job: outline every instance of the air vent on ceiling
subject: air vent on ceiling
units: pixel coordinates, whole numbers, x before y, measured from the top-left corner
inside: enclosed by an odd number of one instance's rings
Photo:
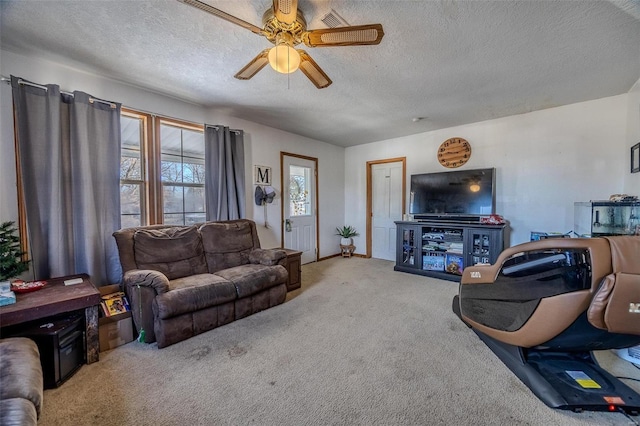
[[[325,15],[321,20],[330,28],[343,27],[350,26],[338,13],[331,9],[330,12]]]

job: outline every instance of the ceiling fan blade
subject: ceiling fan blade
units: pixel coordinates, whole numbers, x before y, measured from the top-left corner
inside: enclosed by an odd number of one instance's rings
[[[299,68],[313,83],[318,89],[325,88],[332,84],[331,80],[326,74],[308,54],[303,50],[298,50],[301,60]]]
[[[276,19],[281,22],[285,23],[289,25],[295,23],[297,18],[298,0],[273,0],[273,9]]]
[[[207,4],[198,0],[177,0],[183,3],[194,7],[209,13],[220,18],[249,30],[256,34],[260,35],[264,35],[264,30],[256,26],[222,11]]]
[[[268,54],[270,49],[266,49],[261,52],[252,60],[235,75],[234,77],[241,80],[247,80],[251,78],[265,66],[268,62]]]
[[[384,32],[381,24],[369,24],[356,26],[340,27],[325,29],[311,30],[303,33],[302,39],[305,45],[309,47],[351,46],[356,45],[372,45],[379,44],[384,34]]]

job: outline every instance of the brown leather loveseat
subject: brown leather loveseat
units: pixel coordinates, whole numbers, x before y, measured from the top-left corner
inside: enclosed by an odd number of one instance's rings
[[[122,283],[130,303],[137,332],[144,328],[144,341],[149,343],[156,341],[161,348],[284,302],[286,297],[288,273],[285,267],[286,254],[283,250],[271,249],[261,249],[255,223],[249,220],[243,219],[188,226],[157,225],[122,229],[113,234],[117,242],[123,273]]]

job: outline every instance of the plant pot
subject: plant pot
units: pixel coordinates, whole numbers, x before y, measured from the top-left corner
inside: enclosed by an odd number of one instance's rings
[[[353,244],[353,240],[350,236],[349,238],[341,238],[341,240],[340,244],[343,245],[348,246],[346,245],[351,245]]]

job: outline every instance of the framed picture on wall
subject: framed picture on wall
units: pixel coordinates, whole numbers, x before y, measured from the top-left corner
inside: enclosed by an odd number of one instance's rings
[[[631,173],[633,173],[640,172],[640,142],[631,147]]]

